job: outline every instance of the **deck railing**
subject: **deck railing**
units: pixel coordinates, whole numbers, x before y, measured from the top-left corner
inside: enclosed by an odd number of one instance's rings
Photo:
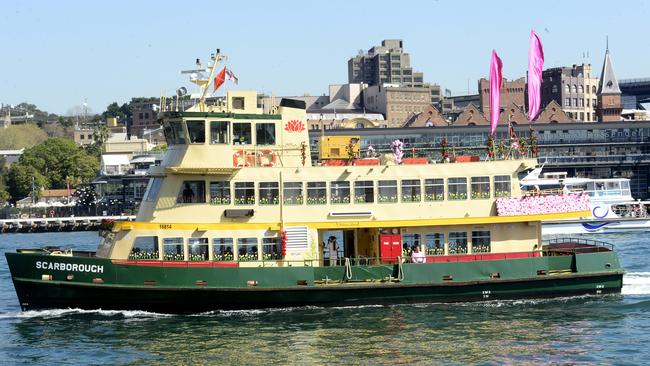
[[[614,245],[603,241],[596,240],[576,237],[563,237],[559,238],[556,238],[545,240],[543,242],[544,251],[553,252],[562,252],[581,253],[599,251],[614,251]]]

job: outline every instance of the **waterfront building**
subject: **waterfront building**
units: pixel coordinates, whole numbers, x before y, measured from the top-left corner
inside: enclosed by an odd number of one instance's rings
[[[621,118],[622,109],[621,98],[621,92],[614,71],[613,65],[608,48],[607,47],[605,54],[599,87],[598,90],[598,98],[597,115],[599,121],[606,122],[619,121]]]
[[[544,106],[553,101],[557,102],[567,114],[571,118],[577,121],[584,122],[589,122],[596,121],[596,110],[597,88],[599,80],[592,72],[592,68],[591,64],[573,65],[570,67],[561,67],[551,68],[543,71],[542,76],[541,105]]]
[[[158,104],[160,103],[159,98],[151,97],[153,98],[132,98],[129,104],[132,112],[132,120],[129,131],[130,136],[142,137],[145,129],[153,129],[159,127],[159,123],[157,121],[157,112]]]
[[[514,80],[508,80],[504,78],[500,91],[500,103],[502,108],[509,106],[513,103],[521,108],[525,105],[524,103],[525,95],[526,81],[524,77]],[[489,104],[489,80],[482,78],[478,80],[478,87],[481,111],[485,116],[489,116],[490,111]]]
[[[400,127],[406,123],[412,116],[418,114],[423,111],[432,104],[429,99],[430,91],[428,87],[403,87],[394,84],[370,85],[364,92],[364,103],[367,110],[384,114],[388,127]]]

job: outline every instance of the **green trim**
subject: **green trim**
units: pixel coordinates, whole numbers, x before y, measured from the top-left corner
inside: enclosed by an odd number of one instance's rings
[[[265,120],[281,120],[282,116],[278,114],[245,114],[227,113],[205,112],[166,112],[162,114],[162,119],[169,118],[194,118],[198,117],[209,118],[221,118],[242,119]]]

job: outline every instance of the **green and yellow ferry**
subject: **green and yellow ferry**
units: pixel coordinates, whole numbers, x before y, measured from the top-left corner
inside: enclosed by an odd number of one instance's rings
[[[95,253],[58,248],[22,249],[6,255],[21,309],[67,308],[137,310],[176,313],[313,305],[321,306],[424,302],[447,302],[614,293],[621,291],[623,271],[611,244],[569,238],[542,242],[540,221],[589,216],[588,207],[581,196],[522,197],[518,181],[523,172],[536,166],[536,159],[434,163],[424,159],[400,159],[394,155],[364,159],[358,158],[359,138],[321,137],[320,163],[312,165],[304,102],[285,99],[269,114],[262,113],[255,91],[228,91],[224,100],[209,106],[204,97],[221,56],[215,54],[209,78],[193,77],[204,93],[195,105],[182,111],[177,100],[159,114],[169,147],[161,166],[150,169],[151,179],[135,222],[105,222],[100,233],[101,241]]]

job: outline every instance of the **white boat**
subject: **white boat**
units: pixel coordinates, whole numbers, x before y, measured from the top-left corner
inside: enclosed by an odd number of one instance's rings
[[[650,230],[650,201],[635,200],[632,196],[630,190],[630,180],[626,178],[618,178],[598,179],[574,177],[568,177],[566,172],[541,173],[543,167],[538,167],[520,181],[522,192],[528,192],[528,194],[548,194],[552,193],[577,194],[589,194],[590,202],[591,216],[567,220],[542,221],[542,235],[597,233]]]

